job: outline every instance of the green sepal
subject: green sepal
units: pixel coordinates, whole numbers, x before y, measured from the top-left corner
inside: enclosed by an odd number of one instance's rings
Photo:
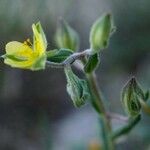
[[[62,62],[68,57],[74,53],[69,49],[62,49],[64,48],[57,50],[58,49],[48,51],[46,52],[47,58],[48,61],[55,62],[59,63]]]
[[[28,59],[24,57],[18,57],[14,55],[13,55],[3,54],[5,55],[0,56],[5,59],[7,58],[12,60],[18,62],[26,61]]]
[[[96,20],[91,29],[90,36],[90,41],[91,49],[93,50],[93,54],[94,53],[100,52],[101,49],[103,49],[107,47],[110,36],[115,30],[115,28],[113,24],[112,17],[110,14],[105,14],[107,15],[104,15],[97,20]]]
[[[75,107],[80,107],[85,104],[85,102],[88,98],[89,100],[89,91],[86,80],[81,79],[79,78],[75,75],[70,67],[66,67],[65,69],[65,73],[67,80],[67,91],[71,98]]]
[[[147,101],[149,99],[150,95],[150,91],[148,90],[147,90],[144,95],[144,101]]]
[[[133,87],[135,91],[135,92],[140,99],[145,100],[145,94],[142,89],[140,85],[133,76],[132,81],[133,79],[132,83],[133,81]]]
[[[31,70],[34,71],[45,69],[46,61],[46,55],[43,55],[37,59],[33,65],[32,64]]]
[[[34,71],[41,70],[45,69],[46,59],[46,55],[43,54],[41,57],[38,57],[30,68],[30,70]],[[26,57],[20,57],[15,55],[11,55],[5,54],[6,55],[2,55],[1,58],[8,59],[10,59],[14,61],[14,63],[17,62],[15,63],[20,62],[24,62],[28,60]]]
[[[75,51],[79,49],[79,37],[76,31],[71,27],[70,26],[68,23],[61,19],[60,19],[59,23],[55,36],[55,40],[58,47],[59,48],[63,48],[72,49],[70,50]]]
[[[97,52],[96,54],[89,56],[88,60],[87,61],[87,62],[84,67],[84,71],[87,73],[90,73],[95,70],[100,62],[99,55]]]

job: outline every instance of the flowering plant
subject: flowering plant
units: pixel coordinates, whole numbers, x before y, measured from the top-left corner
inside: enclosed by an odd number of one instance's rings
[[[93,25],[91,29],[89,40],[90,44],[90,48],[83,51],[78,52],[79,44],[79,37],[76,31],[72,28],[66,22],[61,19],[59,26],[56,33],[55,38],[58,49],[47,51],[47,42],[45,34],[40,23],[34,24],[32,25],[33,33],[33,45],[28,38],[24,43],[15,41],[9,42],[6,46],[6,54],[2,55],[1,58],[4,58],[4,63],[13,67],[23,69],[28,69],[34,71],[43,69],[47,69],[49,67],[64,68],[65,76],[66,74],[67,84],[66,88],[69,95],[72,100],[75,107],[80,107],[89,101],[91,105],[95,110],[97,112],[100,124],[101,132],[100,149],[105,150],[111,150],[115,149],[115,142],[117,138],[130,132],[141,119],[141,110],[147,113],[150,113],[150,108],[147,103],[149,96],[149,91],[144,91],[134,77],[125,85],[122,91],[121,99],[125,112],[127,112],[127,116],[124,116],[107,111],[103,103],[103,99],[99,88],[97,84],[96,76],[95,71],[99,64],[101,51],[105,49],[108,45],[110,37],[115,30],[112,17],[109,13],[99,18]],[[126,122],[122,127],[115,130],[112,128],[111,119],[114,118],[121,120]],[[84,73],[85,77],[84,79],[81,79],[73,72],[72,67],[73,65],[79,69]],[[78,60],[78,64],[74,65],[77,62]]]

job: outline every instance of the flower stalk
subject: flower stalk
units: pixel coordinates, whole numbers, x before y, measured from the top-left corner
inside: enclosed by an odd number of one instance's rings
[[[102,98],[99,87],[98,88],[95,72],[90,73],[92,74],[86,74],[87,80],[89,84],[90,91],[92,96],[91,101],[92,105],[99,115],[99,120],[101,131],[101,137],[102,149],[105,150],[112,150],[114,149],[114,145],[113,141],[112,141],[110,136],[111,134],[111,125],[104,106]]]

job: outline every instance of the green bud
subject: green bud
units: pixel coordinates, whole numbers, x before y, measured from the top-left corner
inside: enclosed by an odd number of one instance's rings
[[[144,95],[143,91],[142,90],[135,79],[136,78],[131,78],[133,79],[129,80],[125,87],[123,88],[122,95],[122,101],[124,108],[129,115],[131,116],[135,116],[139,114],[141,109],[141,105],[140,100],[143,99]]]
[[[79,39],[78,35],[74,29],[70,27],[68,23],[61,19],[60,19],[58,28],[57,29],[55,37],[56,43],[59,48],[63,48],[72,49],[70,50],[75,51],[79,49]]]
[[[65,70],[65,72],[67,80],[67,91],[71,98],[73,102],[75,107],[79,107],[82,106],[89,97],[89,93],[87,84],[86,80],[79,79],[72,71],[70,67],[66,67]]]
[[[100,50],[107,47],[110,35],[114,32],[115,28],[113,25],[112,20],[112,16],[109,14],[105,14],[107,15],[104,15],[97,20],[93,25],[91,29],[90,36],[90,40],[91,48],[95,54],[96,53],[100,51]]]

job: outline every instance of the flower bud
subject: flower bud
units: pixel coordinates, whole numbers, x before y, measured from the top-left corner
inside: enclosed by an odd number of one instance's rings
[[[61,19],[60,19],[58,28],[56,32],[55,38],[57,46],[60,48],[64,48],[71,49],[73,51],[74,51],[78,50],[79,46],[79,39],[78,35],[74,29],[70,27],[68,23]]]
[[[141,106],[140,99],[143,99],[144,95],[142,90],[136,81],[135,78],[132,78],[126,85],[123,89],[122,94],[122,101],[124,108],[129,115],[131,116],[135,116],[139,114],[141,109]]]
[[[90,40],[91,48],[95,54],[96,53],[99,52],[101,49],[106,48],[108,44],[109,38],[111,34],[114,30],[115,29],[112,22],[112,16],[109,14],[107,14],[103,16],[98,19],[93,25],[91,29],[90,36]]]
[[[70,67],[66,67],[65,70],[65,72],[67,80],[67,91],[71,98],[73,102],[75,107],[79,107],[82,106],[89,97],[89,93],[87,83],[86,81],[78,78],[72,71]]]

